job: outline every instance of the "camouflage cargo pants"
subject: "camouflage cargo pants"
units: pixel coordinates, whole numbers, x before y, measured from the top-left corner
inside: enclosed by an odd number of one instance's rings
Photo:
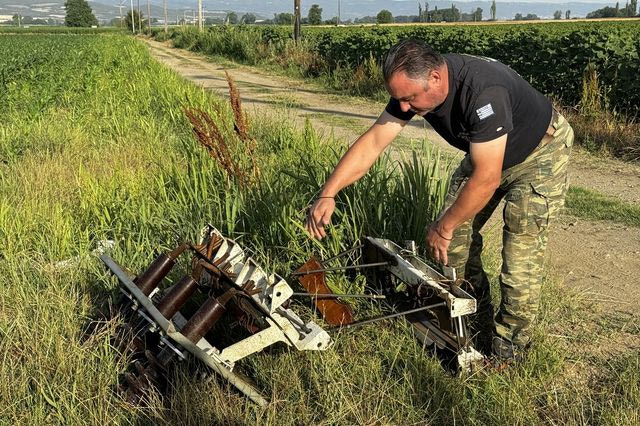
[[[494,334],[518,347],[525,347],[530,341],[531,325],[537,314],[543,276],[544,256],[548,238],[548,225],[563,205],[567,187],[567,168],[574,136],[572,128],[562,115],[555,113],[551,124],[553,137],[546,135],[536,149],[521,163],[503,171],[500,186],[486,206],[472,219],[464,223],[455,230],[448,252],[449,266],[455,267],[458,277],[463,276],[471,285],[478,302],[478,317],[484,316],[489,322],[493,312],[488,279],[483,269],[481,254],[483,243],[480,231],[502,200],[506,201],[503,212],[504,225],[503,230],[502,266],[500,276],[501,302],[494,320]],[[445,206],[445,210],[454,202],[472,171],[471,159],[467,155],[452,176]]]

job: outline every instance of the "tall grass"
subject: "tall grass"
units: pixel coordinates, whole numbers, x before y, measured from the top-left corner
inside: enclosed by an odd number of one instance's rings
[[[545,286],[545,299],[535,347],[524,363],[503,374],[481,373],[468,377],[451,377],[420,347],[402,321],[338,335],[334,349],[321,353],[301,353],[278,346],[243,361],[237,368],[253,377],[275,402],[263,409],[251,404],[226,384],[214,378],[200,364],[190,363],[176,368],[170,393],[147,408],[126,406],[114,390],[125,364],[109,341],[116,323],[95,321],[117,285],[91,253],[101,240],[114,239],[113,258],[136,272],[148,264],[157,250],[165,250],[177,241],[176,233],[193,241],[206,221],[242,241],[268,269],[285,274],[314,251],[329,255],[349,247],[363,234],[421,241],[427,223],[441,204],[451,166],[433,152],[396,162],[385,156],[363,180],[339,194],[339,209],[325,243],[310,241],[301,230],[307,208],[344,148],[330,140],[321,140],[310,125],[298,130],[280,121],[252,121],[250,135],[256,139],[261,172],[260,179],[243,190],[200,146],[182,112],[185,105],[209,112],[223,129],[231,127],[232,113],[221,100],[186,82],[153,61],[140,43],[119,35],[70,37],[1,37],[0,50],[9,51],[19,45],[27,63],[40,61],[38,67],[11,80],[0,114],[3,126],[0,136],[0,364],[0,424],[373,424],[517,424],[633,421],[638,418],[637,353],[613,359],[610,365],[587,360],[563,341],[546,334],[567,318],[586,318],[585,308],[550,282]],[[601,375],[595,383],[575,383],[563,374],[576,360],[597,365]],[[245,148],[230,133],[228,143],[234,155],[242,156]],[[35,112],[28,103],[34,90],[46,99]],[[11,65],[6,56],[0,54],[0,71]],[[306,306],[299,307],[305,316],[314,315]],[[357,285],[336,279],[331,285]],[[362,303],[360,309],[375,311],[375,307]]]
[[[640,124],[636,119],[630,119],[617,113],[610,106],[606,87],[603,87],[596,67],[590,63],[584,71],[581,99],[579,106],[574,109],[565,109],[565,114],[574,129],[577,139],[583,147],[589,151],[600,154],[607,154],[629,160],[636,161],[640,160]]]

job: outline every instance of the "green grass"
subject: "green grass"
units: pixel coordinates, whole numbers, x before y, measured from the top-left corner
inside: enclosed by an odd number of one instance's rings
[[[324,124],[348,129],[360,133],[364,133],[369,128],[371,123],[362,120],[350,118],[335,114],[323,113],[308,113],[307,116]]]
[[[570,186],[567,195],[566,202],[567,212],[574,216],[587,219],[606,220],[631,226],[640,227],[640,207],[584,188],[574,186]]]
[[[523,424],[561,423],[624,424],[638,419],[638,353],[625,353],[605,361],[586,355],[556,333],[582,323],[584,337],[593,332],[589,303],[549,280],[545,286],[534,348],[523,363],[503,374],[481,373],[468,377],[450,377],[416,342],[402,321],[341,333],[331,351],[301,353],[279,345],[238,364],[275,402],[262,410],[224,383],[206,374],[203,366],[191,361],[176,368],[170,393],[147,408],[126,406],[113,390],[126,365],[109,342],[116,322],[96,322],[99,312],[117,287],[91,252],[101,240],[112,239],[117,243],[110,255],[133,271],[142,270],[159,251],[175,244],[174,230],[192,240],[207,221],[252,248],[257,259],[269,270],[286,274],[313,252],[331,255],[351,246],[361,234],[422,241],[424,230],[441,205],[452,163],[434,152],[410,156],[400,163],[384,156],[360,182],[342,192],[329,239],[320,244],[309,240],[300,229],[307,207],[345,148],[330,140],[321,140],[312,127],[292,128],[283,114],[277,122],[255,117],[251,127],[261,170],[260,179],[244,189],[215,162],[194,139],[181,107],[194,106],[209,111],[223,130],[236,159],[246,168],[250,163],[245,147],[233,136],[229,107],[219,98],[188,83],[153,61],[140,42],[120,35],[7,37],[0,38],[0,52],[21,51],[21,57],[0,54],[0,75],[22,69],[7,87],[0,108],[0,298],[0,424],[327,424]],[[591,381],[576,381],[566,372],[585,366],[597,372]],[[593,337],[603,344],[616,335],[605,322]],[[494,283],[500,267],[495,253],[486,259]],[[363,303],[358,306],[362,315],[376,310]],[[75,259],[71,266],[59,267],[58,260]],[[176,279],[187,265],[180,265],[169,278]],[[349,289],[350,283],[339,279],[331,284]]]
[[[287,108],[302,108],[308,106],[308,105],[298,99],[298,97],[293,93],[272,93],[266,98],[276,106],[281,106]]]

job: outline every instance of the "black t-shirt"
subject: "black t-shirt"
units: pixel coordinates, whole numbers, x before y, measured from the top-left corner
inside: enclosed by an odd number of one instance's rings
[[[548,128],[551,118],[552,106],[549,100],[535,89],[518,74],[507,66],[493,59],[461,54],[443,54],[448,67],[449,83],[449,93],[444,103],[424,117],[439,134],[450,144],[468,153],[471,143],[481,143],[496,139],[504,134],[508,134],[506,149],[503,164],[503,170],[520,163],[536,148]],[[410,111],[402,113],[398,100],[391,98],[385,110],[393,116],[403,120],[409,120],[416,114]]]

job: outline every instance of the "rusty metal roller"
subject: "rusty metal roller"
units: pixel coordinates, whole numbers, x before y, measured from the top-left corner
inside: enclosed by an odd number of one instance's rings
[[[181,307],[197,288],[197,282],[190,274],[182,278],[160,301],[157,306],[160,313],[166,318],[170,320],[178,311]]]
[[[136,285],[142,292],[145,296],[149,296],[153,291],[172,269],[178,256],[184,252],[189,246],[188,244],[183,244],[174,250],[165,254],[160,254],[142,275],[141,275],[134,281]]]
[[[182,329],[181,332],[185,337],[195,344],[207,333],[220,318],[226,310],[225,305],[236,292],[236,290],[231,288],[218,298],[211,296],[205,302],[185,325]]]

